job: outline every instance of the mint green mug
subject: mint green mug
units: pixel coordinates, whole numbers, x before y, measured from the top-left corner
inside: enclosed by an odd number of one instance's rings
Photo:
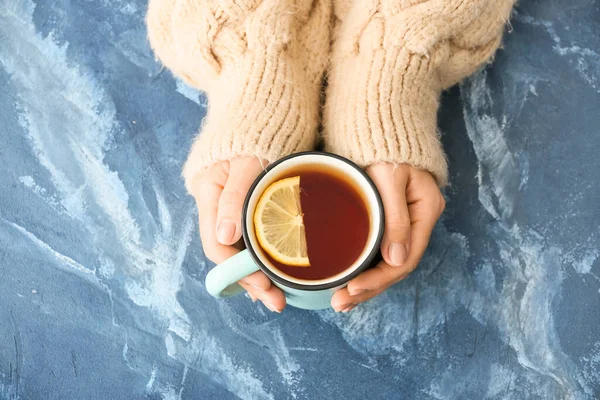
[[[379,252],[380,244],[384,229],[384,217],[382,201],[376,187],[366,173],[351,161],[337,155],[320,152],[306,152],[295,154],[282,159],[271,165],[258,176],[248,193],[243,209],[242,222],[243,235],[246,249],[213,268],[208,274],[205,282],[208,293],[218,298],[227,298],[243,292],[243,288],[236,282],[260,269],[284,292],[287,304],[298,308],[315,310],[328,308],[333,294],[337,290],[346,286],[349,281],[371,266]],[[271,263],[258,243],[255,232],[253,218],[256,206],[261,195],[269,185],[297,170],[316,165],[343,176],[352,183],[365,201],[370,219],[370,229],[365,247],[357,259],[346,270],[325,279],[313,280],[300,279],[284,273]]]

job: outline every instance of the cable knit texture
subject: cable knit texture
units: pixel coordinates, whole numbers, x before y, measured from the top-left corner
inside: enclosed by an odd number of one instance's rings
[[[324,116],[324,134],[326,149],[346,157],[365,167],[379,162],[406,163],[431,172],[441,187],[447,183],[447,166],[437,131],[437,111],[441,92],[475,71],[490,59],[500,43],[505,23],[509,17],[514,0],[379,0],[336,0],[334,13],[336,18],[332,59],[328,79],[327,101]]]
[[[329,59],[330,43],[333,39],[324,121],[324,142],[327,150],[349,158],[364,167],[380,162],[406,163],[431,172],[441,187],[447,183],[447,168],[436,127],[438,104],[441,91],[472,73],[491,58],[498,46],[514,0],[156,0],[150,0],[147,19],[149,38],[154,51],[166,66],[189,84],[208,93],[209,108],[200,134],[194,143],[184,169],[184,177],[189,191],[196,176],[215,162],[250,155],[272,162],[290,153],[315,148],[318,123],[321,80]]]
[[[255,156],[270,163],[290,153],[315,148],[318,123],[321,82],[328,60],[331,20],[331,0],[150,0],[147,18],[149,40],[156,54],[167,67],[189,84],[207,93],[209,108],[200,134],[194,142],[183,172],[188,191],[197,176],[213,163],[242,156]]]

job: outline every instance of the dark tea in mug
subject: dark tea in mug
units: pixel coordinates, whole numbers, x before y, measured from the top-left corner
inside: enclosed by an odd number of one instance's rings
[[[358,191],[348,179],[344,179],[343,173],[329,171],[322,168],[305,168],[290,172],[287,177],[299,177],[299,194],[309,266],[298,266],[288,265],[277,261],[264,249],[266,256],[273,265],[282,272],[296,278],[306,280],[319,280],[334,276],[348,269],[360,256],[365,249],[370,231],[370,219],[366,202]]]

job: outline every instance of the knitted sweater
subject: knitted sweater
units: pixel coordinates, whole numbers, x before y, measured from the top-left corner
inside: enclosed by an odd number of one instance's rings
[[[326,104],[323,119],[323,136],[326,150],[342,155],[365,167],[379,162],[406,163],[431,172],[441,186],[447,183],[447,166],[436,129],[436,116],[441,91],[469,75],[490,59],[498,46],[514,0],[157,0],[150,0],[147,18],[149,40],[156,54],[166,66],[187,83],[206,92],[209,100],[208,111],[201,130],[191,149],[183,174],[189,191],[194,179],[208,167],[217,162],[243,156],[255,156],[269,163],[293,152],[312,149],[316,145],[322,77],[329,63]]]

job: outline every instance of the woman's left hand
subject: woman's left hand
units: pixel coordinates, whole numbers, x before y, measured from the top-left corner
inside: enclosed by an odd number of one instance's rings
[[[445,201],[432,175],[428,172],[403,164],[397,166],[387,163],[373,165],[366,170],[377,187],[382,197],[385,215],[385,230],[381,245],[381,252],[384,260],[374,267],[364,272],[349,282],[346,288],[341,289],[334,294],[330,305],[338,312],[348,312],[357,305],[376,296],[406,277],[416,268],[424,253],[429,241],[431,233],[445,206]]]

